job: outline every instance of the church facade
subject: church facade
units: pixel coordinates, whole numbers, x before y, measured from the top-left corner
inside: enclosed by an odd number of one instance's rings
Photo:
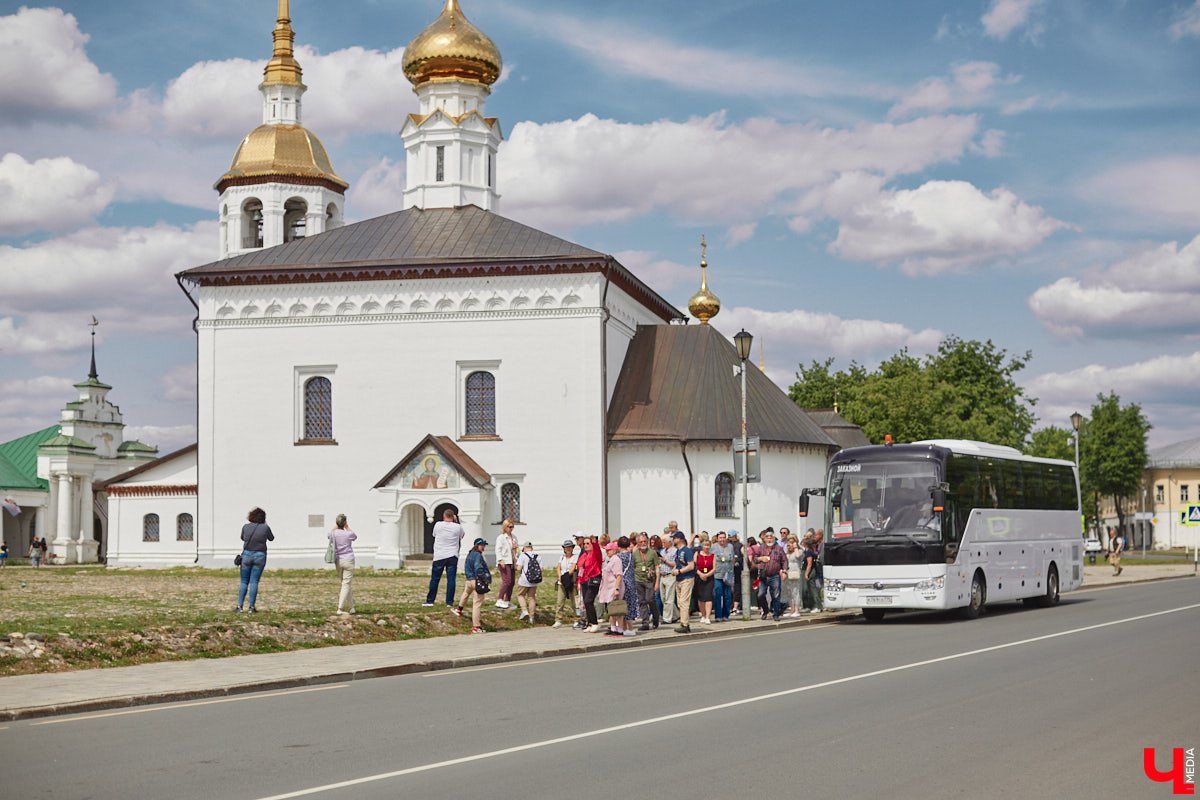
[[[250,141],[284,141],[262,127],[299,127],[299,65],[294,62],[288,2],[281,0],[263,91],[265,122],[239,146],[232,168],[220,181],[221,259],[178,275],[197,311],[198,441],[194,451],[164,458],[173,461],[107,486],[123,496],[121,525],[134,528],[123,563],[158,563],[146,543],[135,543],[139,510],[156,501],[153,486],[187,485],[181,476],[195,475],[194,546],[176,545],[170,558],[223,567],[241,550],[238,534],[248,509],[262,506],[275,533],[268,565],[320,566],[333,517],[344,512],[357,535],[359,565],[393,569],[431,549],[430,530],[445,508],[455,508],[468,536],[494,540],[504,518],[518,521],[517,536],[550,553],[571,533],[659,532],[672,519],[686,530],[741,528],[741,494],[734,482],[730,439],[740,431],[740,387],[734,346],[707,323],[720,306],[705,284],[690,306],[698,326],[614,258],[503,217],[495,178],[501,127],[483,108],[502,67],[497,46],[468,21],[455,0],[405,48],[404,68],[420,103],[400,132],[408,167],[403,210],[363,222],[341,225],[343,185],[315,135],[303,129],[310,146],[276,158],[262,147],[252,169],[246,168]],[[751,526],[795,524],[798,487],[818,484],[834,442],[757,369],[748,373],[749,430],[760,436],[763,482],[750,485]],[[311,209],[319,202],[336,210],[289,228],[288,205]],[[267,107],[283,98],[293,101],[286,113]],[[315,199],[302,194],[316,185],[327,194]]]

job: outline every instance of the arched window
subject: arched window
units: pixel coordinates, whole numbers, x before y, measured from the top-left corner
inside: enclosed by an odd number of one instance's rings
[[[263,248],[263,205],[261,201],[251,198],[244,202],[242,206],[242,248]]]
[[[304,399],[305,411],[304,438],[310,440],[332,440],[332,391],[330,379],[318,376],[309,379],[305,384]]]
[[[284,227],[284,241],[286,242],[304,238],[306,234],[307,218],[307,203],[301,198],[292,198],[285,202]]]
[[[719,473],[714,481],[715,499],[715,516],[719,518],[726,517],[730,518],[735,517],[734,510],[734,500],[733,477],[731,473]]]
[[[491,372],[478,371],[470,373],[466,380],[466,424],[465,431],[466,435],[496,435],[495,377]]]
[[[193,541],[194,535],[193,518],[191,514],[185,513],[177,515],[177,541]]]
[[[520,511],[520,487],[515,483],[504,483],[501,488],[501,519],[510,519],[516,522],[521,522]]]
[[[156,514],[146,514],[143,518],[143,542],[157,542],[160,540],[159,529],[159,516]]]

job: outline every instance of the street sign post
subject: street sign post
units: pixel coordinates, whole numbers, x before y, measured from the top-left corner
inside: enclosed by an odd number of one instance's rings
[[[751,435],[747,440],[748,459],[747,476],[748,482],[761,482],[759,457],[760,437]],[[742,482],[742,473],[743,457],[742,438],[733,438],[734,472],[734,480],[736,484]]]

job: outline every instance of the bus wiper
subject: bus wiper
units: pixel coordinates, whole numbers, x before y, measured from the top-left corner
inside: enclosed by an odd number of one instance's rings
[[[898,536],[902,536],[911,543],[923,549],[932,543],[922,541],[916,538],[911,534],[901,531],[896,532],[871,535],[862,538],[871,541],[882,541],[893,540]]]

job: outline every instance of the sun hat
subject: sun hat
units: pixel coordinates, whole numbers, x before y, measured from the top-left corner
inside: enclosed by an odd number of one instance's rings
[[[563,540],[562,547],[574,547],[575,545],[572,539]]]
[[[612,551],[618,549],[618,544],[614,541],[609,543],[603,548],[607,551]]]

